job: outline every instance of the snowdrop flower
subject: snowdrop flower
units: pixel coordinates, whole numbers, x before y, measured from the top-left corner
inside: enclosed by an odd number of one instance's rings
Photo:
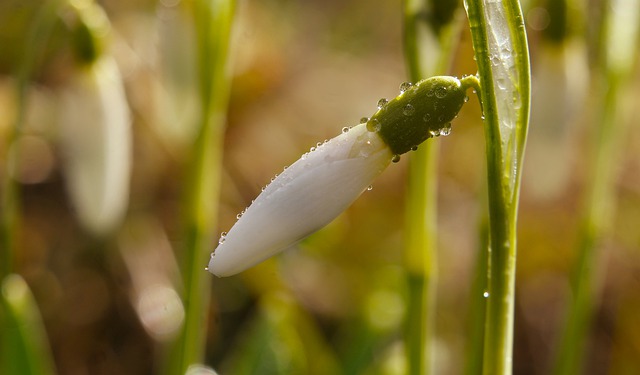
[[[121,76],[114,60],[107,57],[103,57],[82,69],[63,90],[60,95],[60,109],[59,113],[60,139],[63,157],[63,168],[70,197],[81,223],[94,234],[101,235],[113,229],[123,216],[128,205],[132,147],[131,121]]]
[[[328,224],[350,205],[392,161],[398,161],[400,155],[414,148],[428,138],[450,134],[450,124],[467,99],[465,92],[470,80],[461,80],[451,77],[432,77],[413,85],[406,83],[401,86],[401,94],[390,102],[382,98],[378,103],[378,111],[369,119],[350,129],[344,129],[342,134],[312,149],[273,180],[239,218],[228,234],[223,233],[208,266],[208,271],[220,277],[234,275],[278,253]]]

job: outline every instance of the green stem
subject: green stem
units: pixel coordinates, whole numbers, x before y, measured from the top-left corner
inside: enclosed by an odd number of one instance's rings
[[[466,358],[465,369],[464,373],[468,375],[476,375],[481,373],[483,368],[484,326],[486,311],[487,281],[489,240],[487,215],[484,215],[479,225],[479,243],[473,282],[470,293],[470,306],[468,310],[468,329],[469,335],[467,341]]]
[[[572,276],[572,289],[573,293],[566,321],[554,370],[554,374],[576,374],[581,372],[585,343],[592,314],[597,286],[594,277],[597,272],[597,249],[605,232],[607,221],[612,218],[614,168],[610,168],[618,158],[615,149],[615,141],[618,127],[615,122],[616,114],[616,103],[618,99],[616,84],[611,86],[605,94],[602,117],[598,131],[594,138],[595,142],[595,151],[590,165],[594,167],[591,171],[590,183],[585,204],[585,210],[579,230],[578,237],[578,256]]]
[[[190,163],[185,194],[185,246],[182,268],[185,292],[184,297],[185,319],[183,329],[172,350],[168,374],[184,374],[191,365],[201,363],[203,359],[206,334],[206,317],[208,308],[211,276],[205,270],[215,237],[217,209],[220,182],[223,138],[230,87],[230,81],[228,58],[231,32],[234,16],[235,0],[196,0],[191,4],[196,28],[201,107],[202,111],[199,130]]]
[[[522,158],[528,125],[530,98],[530,75],[528,50],[521,10],[517,0],[488,3],[480,0],[467,0],[466,4],[481,87],[479,92],[485,118],[485,128],[489,206],[489,232],[490,244],[486,318],[483,363],[483,374],[510,374],[512,370],[513,314],[515,291],[516,225]],[[508,38],[515,67],[515,76],[509,76],[510,83],[519,97],[514,122],[509,124],[514,128],[510,133],[500,126],[501,121],[509,121],[504,112],[499,112],[497,93],[500,89],[494,79],[497,70],[504,61],[492,49],[489,37],[493,27],[500,23],[498,19],[488,19],[488,6],[500,7],[507,26]],[[491,63],[497,56],[499,60],[497,66]]]
[[[581,373],[585,344],[599,288],[595,277],[598,273],[598,249],[614,218],[614,194],[616,165],[618,165],[621,136],[623,128],[620,114],[626,87],[638,57],[640,33],[639,20],[640,2],[636,0],[627,2],[613,1],[603,13],[600,40],[599,60],[594,73],[597,79],[594,86],[600,94],[597,98],[602,104],[598,118],[599,122],[591,140],[593,150],[591,154],[590,167],[582,218],[578,236],[577,258],[572,277],[572,295],[553,373],[558,375]]]
[[[407,244],[405,248],[405,263],[408,275],[408,311],[405,321],[405,345],[408,374],[428,374],[433,372],[433,343],[435,335],[435,325],[437,274],[437,161],[439,148],[437,142],[426,142],[412,155],[409,166],[409,187],[406,205],[407,225]],[[435,33],[425,17],[431,6],[429,0],[404,0],[404,44],[406,63],[410,80],[416,82],[428,76],[446,73],[455,39],[450,37],[457,29],[453,21],[432,38],[438,43],[429,45],[427,40],[421,38],[426,32]],[[431,56],[430,61],[424,61],[423,56]],[[425,48],[427,53],[421,53]]]
[[[13,254],[15,250],[15,236],[19,221],[20,193],[17,182],[10,176],[10,171],[17,168],[19,151],[15,145],[24,126],[27,112],[27,94],[29,83],[36,68],[41,62],[42,57],[58,18],[58,11],[63,3],[57,0],[50,0],[37,11],[28,32],[22,57],[16,68],[17,113],[14,126],[9,130],[4,147],[7,151],[11,150],[12,155],[4,155],[7,162],[5,173],[2,179],[0,209],[0,280],[13,271]]]

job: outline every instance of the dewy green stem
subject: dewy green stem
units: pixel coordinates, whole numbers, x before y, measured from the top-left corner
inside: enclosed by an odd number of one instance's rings
[[[409,166],[408,198],[406,204],[406,230],[405,263],[407,268],[409,293],[408,310],[405,322],[405,338],[407,374],[431,374],[434,367],[433,343],[435,336],[436,289],[437,283],[437,161],[439,147],[436,142],[427,141],[412,155]],[[441,33],[430,39],[437,42],[431,44],[423,37],[425,32],[435,33],[422,15],[429,9],[430,0],[404,0],[404,45],[406,64],[410,81],[415,82],[429,76],[447,73],[451,52],[454,48],[453,38],[448,37],[456,31],[455,22],[451,22]],[[424,61],[425,54],[431,56],[435,64]]]
[[[467,0],[465,4],[469,20],[481,87],[480,94],[485,122],[489,204],[489,230],[490,246],[483,365],[483,374],[510,374],[512,370],[513,315],[515,287],[516,233],[517,205],[518,201],[522,159],[528,124],[530,99],[530,74],[528,49],[520,5],[516,0],[493,1]],[[497,79],[507,86],[509,95],[513,94],[513,104],[505,107],[514,111],[505,113],[503,103],[512,99],[503,97],[505,92],[497,83]],[[506,49],[496,49],[497,42]]]
[[[189,172],[185,195],[185,210],[184,214],[185,234],[185,248],[182,263],[185,317],[184,326],[171,351],[167,370],[169,374],[185,374],[189,366],[203,362],[206,331],[206,320],[210,287],[210,277],[204,268],[207,263],[215,236],[217,204],[219,193],[224,128],[230,87],[230,79],[228,58],[235,8],[235,0],[198,0],[191,3],[196,31],[200,90],[199,95],[202,110],[199,129],[189,167]]]

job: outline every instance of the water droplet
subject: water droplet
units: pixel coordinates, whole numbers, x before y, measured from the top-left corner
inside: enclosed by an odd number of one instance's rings
[[[204,270],[208,272],[209,268],[207,267],[205,267]]]
[[[238,220],[243,216],[243,212],[242,212],[238,214],[237,213],[236,217]]]
[[[469,96],[465,96],[464,99],[464,101],[465,103],[469,101]]]
[[[396,154],[394,155],[393,156],[391,160],[394,164],[395,163],[399,162],[401,157],[399,156],[401,155]]]
[[[362,117],[360,120],[360,124],[364,124],[368,122],[369,120],[369,118],[367,117]]]
[[[485,291],[483,294],[483,296],[484,298],[488,298],[490,296],[489,292]]]
[[[215,252],[213,252],[212,254],[211,252],[210,258],[214,258],[215,256]]]
[[[447,96],[447,87],[443,86],[441,86],[436,88],[435,93],[436,97],[441,99]]]
[[[440,129],[439,133],[443,136],[447,136],[451,134],[451,123],[449,123],[444,126],[444,127]]]
[[[308,154],[309,153],[305,153],[301,156],[301,160],[305,160],[307,158]]]
[[[413,86],[412,83],[408,82],[403,82],[400,86],[400,93],[402,94],[407,91]]]
[[[381,129],[381,125],[379,121],[377,119],[373,119],[369,121],[366,126],[368,131],[373,132],[377,132]]]
[[[411,149],[411,151],[417,151],[418,150],[418,146],[413,146]]]
[[[377,107],[379,110],[383,108],[388,104],[388,100],[385,98],[381,98],[377,103]]]
[[[429,122],[431,119],[431,114],[428,113],[424,115],[423,118],[423,119],[425,122]]]
[[[371,191],[373,188],[372,184],[371,186],[370,184],[367,188],[367,191]]]
[[[351,129],[348,127],[343,127],[342,129],[342,133],[349,133],[347,132]]]
[[[439,130],[429,130],[429,135],[430,133],[431,137],[438,137],[440,134]]]
[[[406,116],[410,116],[414,114],[415,113],[415,109],[413,105],[409,104],[407,104],[403,109],[403,114]]]
[[[221,246],[224,242],[225,242],[227,234],[227,232],[222,232],[218,242]]]
[[[316,146],[314,146],[310,148],[310,152],[312,152],[316,150]]]
[[[428,98],[429,97],[433,97],[434,93],[434,90],[432,89],[430,90],[428,90],[426,94]]]

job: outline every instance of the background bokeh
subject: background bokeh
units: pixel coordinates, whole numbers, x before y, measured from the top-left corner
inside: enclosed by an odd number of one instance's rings
[[[77,69],[63,32],[51,43],[27,90],[28,109],[24,130],[14,142],[21,142],[18,167],[7,168],[12,153],[7,134],[16,120],[15,70],[27,27],[40,1],[3,0],[0,4],[0,149],[3,159],[0,174],[19,181],[21,221],[16,236],[15,270],[25,278],[35,297],[59,374],[158,374],[168,342],[183,320],[179,297],[180,220],[187,157],[195,133],[193,127],[197,107],[191,22],[179,1],[100,1],[112,26],[104,54],[115,59],[123,81],[132,122],[132,166],[127,209],[124,219],[106,234],[91,233],[79,219],[64,178],[65,143],[60,141],[60,111],[83,111],[59,104]],[[357,202],[330,225],[284,253],[237,276],[221,279],[213,277],[206,352],[206,364],[224,374],[315,373],[402,373],[402,320],[405,309],[406,288],[402,260],[406,166],[410,153],[389,168]],[[218,233],[229,229],[242,211],[270,179],[311,147],[374,113],[378,99],[396,97],[405,78],[400,1],[240,0],[233,39],[233,77],[225,139]],[[549,26],[547,10],[531,1],[525,12],[532,55],[533,87],[532,123],[525,162],[519,218],[514,374],[547,374],[552,359],[570,292],[569,282],[590,155],[590,133],[597,124],[599,95],[589,81],[589,40],[578,34],[557,44],[544,35]],[[436,367],[441,374],[461,373],[469,330],[469,293],[479,247],[478,234],[486,203],[483,129],[478,102],[473,96],[453,124],[452,135],[428,141],[442,144],[439,165],[439,265]],[[598,305],[590,332],[586,374],[640,374],[640,202],[640,130],[635,112],[640,96],[637,68],[623,115],[619,163],[610,166],[615,172],[616,215],[598,253]],[[470,39],[465,25],[454,60],[452,75],[476,74]]]

